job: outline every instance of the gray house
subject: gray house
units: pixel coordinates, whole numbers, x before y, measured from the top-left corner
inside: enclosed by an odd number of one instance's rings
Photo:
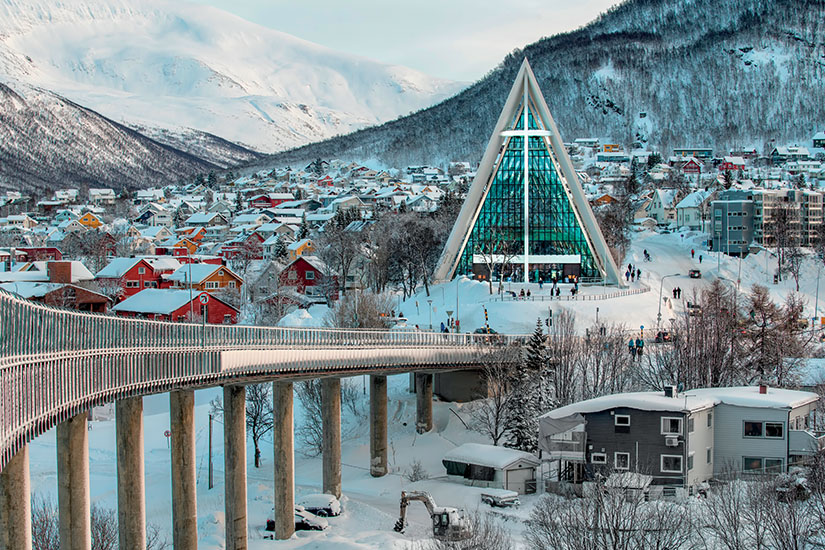
[[[720,251],[732,256],[746,256],[754,237],[754,219],[755,209],[752,192],[747,191],[731,190],[720,194],[719,199],[711,202],[711,215],[712,225],[710,229],[713,250]]]
[[[667,387],[664,392],[637,392],[600,397],[559,408],[540,417],[539,444],[547,467],[545,476],[549,488],[555,483],[586,484],[600,474],[607,477],[612,473],[633,472],[651,477],[651,495],[693,494],[698,487],[717,475],[732,473],[743,474],[786,472],[789,465],[802,461],[822,447],[823,440],[811,431],[811,416],[819,396],[814,393],[757,386],[747,387],[701,389],[678,393],[674,387]]]

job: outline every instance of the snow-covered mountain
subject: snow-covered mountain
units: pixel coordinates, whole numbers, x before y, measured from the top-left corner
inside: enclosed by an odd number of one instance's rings
[[[806,0],[628,0],[579,30],[544,39],[508,56],[492,73],[453,98],[408,117],[275,156],[263,162],[263,166],[280,165],[321,157],[379,161],[392,167],[457,160],[479,160],[524,56],[528,57],[564,140],[593,136],[630,146],[635,142],[661,148],[710,146],[722,151],[729,147],[762,146],[772,143],[805,142],[825,124],[825,2]]]
[[[197,156],[160,143],[51,92],[18,83],[13,88],[0,82],[0,190],[31,191],[49,191],[64,185],[74,186],[83,185],[112,187],[118,190],[191,179],[194,175],[227,166],[227,163],[210,163]],[[234,159],[231,165],[241,159],[250,160],[255,154],[216,138],[202,135],[214,152]]]
[[[433,104],[461,89],[461,84],[437,79],[404,67],[390,66],[342,53],[249,22],[222,11],[177,0],[0,0],[0,77],[8,83],[17,81],[54,91],[111,119],[136,127],[166,129],[165,137],[202,131],[266,152],[278,151],[386,121]]]

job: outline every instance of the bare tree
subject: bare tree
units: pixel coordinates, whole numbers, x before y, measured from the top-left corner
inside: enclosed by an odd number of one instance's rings
[[[304,411],[304,417],[295,430],[295,434],[304,447],[304,452],[309,456],[319,456],[322,450],[323,440],[322,411],[321,386],[320,378],[295,383],[295,391]]]
[[[324,321],[327,326],[341,328],[389,328],[390,314],[393,308],[393,297],[388,294],[375,294],[371,292],[356,292],[358,293],[344,295],[326,315]]]
[[[511,382],[512,374],[512,365],[517,364],[520,359],[518,351],[509,347],[503,348],[490,348],[483,359],[484,367],[482,373],[482,388],[486,389],[487,397],[476,402],[471,414],[472,421],[471,428],[489,437],[494,445],[498,445],[506,433],[507,425],[507,416],[513,394]]]

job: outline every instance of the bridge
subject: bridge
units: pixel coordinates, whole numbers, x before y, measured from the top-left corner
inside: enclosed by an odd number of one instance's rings
[[[290,538],[294,531],[293,381],[303,379],[322,378],[323,492],[341,496],[341,377],[370,374],[370,471],[375,478],[387,474],[387,375],[415,371],[417,392],[416,429],[421,432],[432,429],[433,372],[479,368],[491,343],[487,335],[382,330],[308,329],[164,322],[99,315],[48,307],[0,291],[0,549],[28,550],[32,549],[28,441],[56,426],[59,528],[61,550],[91,550],[87,416],[91,407],[114,401],[116,422],[119,548],[126,550],[146,548],[144,456],[143,451],[143,396],[167,391],[170,395],[173,544],[176,550],[197,549],[197,515],[195,461],[194,389],[223,386],[224,412],[226,549],[247,549],[245,384],[273,382],[275,511],[276,539]],[[495,344],[518,345],[524,337],[496,335]]]

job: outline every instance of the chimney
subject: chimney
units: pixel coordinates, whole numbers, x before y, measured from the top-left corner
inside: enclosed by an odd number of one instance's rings
[[[768,390],[768,386],[766,384],[762,383],[760,383],[759,388],[759,393],[762,394],[767,394]]]
[[[55,261],[47,263],[47,270],[49,281],[55,283],[71,284],[72,280],[72,263],[69,261]]]

